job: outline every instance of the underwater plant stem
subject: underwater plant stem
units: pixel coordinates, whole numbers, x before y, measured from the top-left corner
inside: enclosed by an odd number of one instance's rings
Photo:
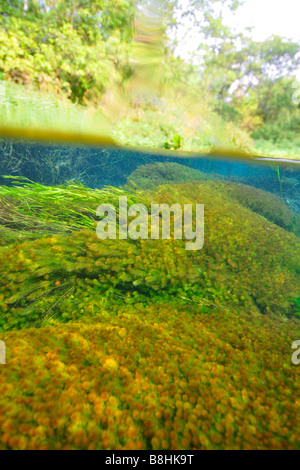
[[[282,184],[281,176],[279,167],[277,165],[277,173],[279,184],[280,194],[280,196],[283,200]]]
[[[272,163],[271,168],[275,171],[279,184],[280,197],[283,199],[282,182],[281,178],[280,169],[278,165]]]

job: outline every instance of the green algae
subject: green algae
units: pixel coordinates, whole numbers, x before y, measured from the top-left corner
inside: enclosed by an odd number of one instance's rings
[[[57,186],[46,186],[32,182],[26,178],[18,177],[6,177],[10,181],[15,181],[14,186],[0,186],[0,230],[6,243],[11,242],[16,239],[35,239],[47,234],[69,233],[73,231],[88,228],[93,229],[95,225],[97,207],[103,203],[111,203],[117,206],[118,196],[126,196],[130,205],[141,201],[139,196],[122,189],[110,187],[99,190],[88,188],[79,183],[71,182],[65,185]]]
[[[264,217],[252,209],[250,203],[240,204],[241,185],[210,181],[161,186],[153,192],[134,194],[118,189],[91,190],[80,185],[71,185],[64,187],[47,187],[26,182],[21,187],[1,187],[0,201],[5,202],[6,211],[1,220],[5,230],[16,237],[0,249],[2,275],[0,283],[0,325],[3,330],[43,325],[51,319],[64,322],[78,319],[87,315],[96,315],[99,305],[114,309],[119,305],[153,304],[163,301],[167,303],[175,301],[182,305],[195,305],[200,313],[210,313],[212,309],[229,310],[252,316],[265,314],[283,317],[295,315],[295,300],[299,295],[299,264],[300,242],[296,235]],[[96,235],[96,208],[103,202],[113,204],[118,211],[118,199],[119,195],[127,195],[130,204],[143,201],[148,207],[150,202],[165,203],[201,203],[205,205],[205,241],[203,249],[193,252],[185,251],[185,240],[99,240]],[[269,195],[251,187],[262,207],[267,207]]]
[[[220,176],[212,173],[206,173],[198,171],[176,163],[164,163],[159,162],[155,163],[152,163],[138,167],[130,176],[127,180],[127,186],[129,189],[140,190],[149,190],[157,188],[159,185],[168,184],[175,184],[193,181],[202,181],[220,179]]]

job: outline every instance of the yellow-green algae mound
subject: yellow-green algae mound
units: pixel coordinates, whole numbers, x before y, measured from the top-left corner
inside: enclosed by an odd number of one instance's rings
[[[162,186],[151,194],[132,194],[132,201],[205,204],[205,244],[201,251],[185,251],[185,240],[98,240],[90,224],[96,224],[93,212],[102,201],[115,203],[119,190],[107,189],[105,194],[79,187],[72,210],[67,188],[17,188],[13,188],[14,193],[2,195],[18,213],[40,221],[42,227],[31,231],[27,225],[13,225],[7,209],[4,227],[8,234],[6,246],[0,248],[1,277],[0,284],[0,339],[6,342],[8,364],[1,366],[0,427],[0,449],[282,449],[297,449],[300,445],[300,434],[298,388],[299,370],[291,361],[291,345],[300,333],[300,323],[296,316],[299,294],[299,240],[297,236],[240,203],[232,188],[224,187],[223,182],[196,182]],[[59,204],[45,202],[53,190],[60,195]],[[23,192],[32,202],[20,207]],[[38,191],[48,193],[39,198]],[[70,213],[70,225],[65,223]]]
[[[157,162],[139,166],[127,179],[127,186],[131,189],[137,190],[142,189],[147,190],[156,188],[160,185],[169,183],[170,184],[174,184],[196,181],[201,181],[217,179],[221,179],[221,176],[211,173],[205,173],[185,166],[180,164],[168,162]]]
[[[171,303],[144,306],[140,304],[104,309],[97,305],[97,317],[91,318],[82,315],[82,320],[64,325],[55,324],[43,328],[9,332],[5,336],[8,352],[7,365],[1,368],[0,425],[0,449],[295,449],[300,445],[299,432],[299,407],[298,390],[299,370],[291,363],[290,346],[294,338],[293,324],[287,325],[267,318],[251,319],[222,310],[211,310],[209,315],[200,314],[194,306],[187,308]]]
[[[242,205],[251,209],[252,211],[257,213],[279,226],[300,236],[300,217],[288,207],[280,197],[257,188],[252,187],[244,184],[239,184],[227,182],[223,182],[223,185],[218,184],[218,188],[222,187],[222,190],[235,200],[236,200]]]
[[[231,199],[237,200],[242,205],[248,207],[253,211],[258,213],[281,227],[300,235],[300,219],[295,212],[292,211],[281,198],[273,194],[246,184],[241,184],[240,178],[236,177],[237,182],[226,181],[226,177],[218,174],[198,171],[180,164],[167,162],[167,163],[159,162],[140,166],[127,178],[127,188],[135,190],[151,190],[156,189],[159,185],[184,183],[197,181],[201,182],[206,181],[214,181],[218,180],[215,187],[218,192],[222,192],[229,195]]]

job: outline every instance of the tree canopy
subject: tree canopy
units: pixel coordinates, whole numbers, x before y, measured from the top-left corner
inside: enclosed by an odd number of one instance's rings
[[[161,147],[170,147],[178,135],[181,143],[179,148],[202,149],[210,146],[213,140],[220,140],[220,133],[227,134],[224,141],[239,142],[239,147],[250,148],[250,139],[256,149],[271,152],[278,143],[293,142],[293,153],[300,153],[300,110],[295,95],[300,87],[294,76],[300,65],[299,43],[275,35],[262,42],[254,41],[249,32],[239,33],[233,32],[224,19],[224,11],[236,11],[242,2],[238,0],[188,0],[184,1],[116,0],[0,0],[0,79],[54,93],[59,97],[104,112],[112,95],[122,109],[117,112],[124,117],[118,128],[128,144],[131,133],[147,134],[147,138],[136,143],[143,145],[148,138]],[[200,62],[188,62],[176,56],[177,32],[188,23],[197,33]],[[155,91],[151,98],[132,98],[131,90],[150,88],[153,83]],[[176,115],[171,124],[163,113],[162,99],[168,102],[168,114]],[[160,123],[160,114],[164,122],[152,126],[152,119]],[[145,129],[140,132],[141,118]],[[215,132],[214,136],[207,137],[208,132]],[[129,93],[124,103],[121,97]],[[140,14],[146,10],[142,22]],[[176,97],[181,96],[182,107]]]

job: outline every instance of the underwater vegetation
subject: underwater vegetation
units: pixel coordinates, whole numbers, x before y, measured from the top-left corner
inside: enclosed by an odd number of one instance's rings
[[[18,139],[0,139],[0,183],[6,186],[10,181],[3,181],[1,175],[10,175],[26,177],[32,181],[45,185],[57,186],[72,181],[81,181],[85,186],[99,188],[109,184],[116,186],[125,184],[127,178],[136,168],[140,164],[149,163],[160,157],[142,152],[130,152],[122,148],[83,146],[71,144],[58,145],[34,142]]]
[[[219,181],[215,187],[217,191],[222,191],[229,194],[231,199],[235,199],[242,205],[261,215],[275,224],[299,235],[300,233],[300,218],[294,211],[289,208],[282,198],[264,190],[250,186],[246,183],[236,184],[244,179],[240,177],[235,177],[227,178],[223,175],[215,173],[199,171],[177,163],[169,162],[167,163],[158,162],[139,166],[127,179],[127,183],[126,188],[133,190],[152,190],[161,185],[169,183],[180,183],[194,181]],[[230,180],[234,180],[233,184]],[[223,180],[223,184],[219,183]]]
[[[154,189],[160,185],[170,183],[181,183],[193,181],[201,181],[206,180],[221,179],[220,175],[215,175],[212,173],[208,174],[188,167],[177,163],[169,162],[167,163],[159,162],[139,166],[127,179],[127,188],[135,190],[142,189],[146,190],[149,189]]]
[[[38,238],[48,233],[54,234],[59,233],[66,233],[85,228],[93,229],[96,216],[96,210],[99,204],[106,203],[117,204],[119,196],[126,196],[130,204],[141,202],[141,197],[137,195],[121,189],[109,187],[101,190],[93,190],[85,187],[78,182],[71,182],[66,185],[56,186],[46,186],[32,182],[23,177],[3,177],[4,180],[15,184],[11,186],[0,186],[0,232],[3,245],[18,239]]]
[[[238,201],[242,205],[250,209],[254,212],[259,214],[268,220],[288,231],[295,233],[298,237],[300,234],[300,217],[292,210],[288,207],[282,199],[275,195],[265,191],[248,185],[225,182],[222,184],[218,183],[218,188],[220,188],[232,198]]]
[[[223,173],[219,172],[220,167],[217,162],[212,159],[204,162],[199,158],[196,163],[197,169],[190,167],[195,164],[192,159],[188,159],[188,164],[181,160],[180,163],[176,162],[142,162],[131,174],[127,179],[127,187],[131,189],[153,189],[162,184],[173,183],[180,183],[192,181],[215,180],[229,181],[246,185],[251,185],[250,188],[256,188],[264,190],[266,196],[266,190],[279,196],[288,204],[292,202],[288,200],[296,198],[300,185],[296,168],[292,168],[285,167],[283,174],[277,165],[272,165],[268,164],[265,170],[269,168],[270,170],[261,175],[257,171],[257,167],[252,167],[252,174],[250,176],[251,166],[248,167],[248,174],[233,175],[231,172],[234,165],[232,161],[227,161],[227,172]],[[277,170],[279,173],[281,186],[279,187]],[[255,190],[252,196],[257,199]],[[295,204],[294,208],[299,212],[299,210]],[[286,209],[286,203],[282,206]],[[274,203],[276,199],[271,199]],[[244,200],[241,196],[240,201]]]
[[[1,369],[0,425],[0,449],[254,449],[295,449],[300,446],[299,427],[298,370],[290,361],[289,345],[294,337],[293,324],[287,325],[265,318],[251,320],[225,311],[212,309],[207,315],[199,313],[195,306],[187,308],[171,303],[144,306],[139,304],[105,308],[97,306],[97,315],[92,319],[83,315],[80,321],[6,333],[6,343],[9,347],[8,359],[9,367]],[[85,302],[86,310],[91,306],[91,299]]]
[[[194,170],[156,164],[139,168],[127,181],[136,191],[109,187],[96,191],[79,184],[47,187],[24,179],[0,188],[1,271],[0,286],[0,338],[7,346],[7,365],[0,368],[0,449],[296,449],[300,447],[300,433],[298,388],[299,370],[291,361],[291,345],[300,332],[299,290],[300,258],[299,217],[289,209],[281,199],[267,192],[241,184],[217,180]],[[185,240],[99,240],[96,236],[96,208],[103,202],[113,204],[117,208],[119,195],[126,195],[130,203],[202,203],[205,207],[205,241],[202,251],[185,251]],[[146,171],[153,171],[154,178],[147,184]]]

